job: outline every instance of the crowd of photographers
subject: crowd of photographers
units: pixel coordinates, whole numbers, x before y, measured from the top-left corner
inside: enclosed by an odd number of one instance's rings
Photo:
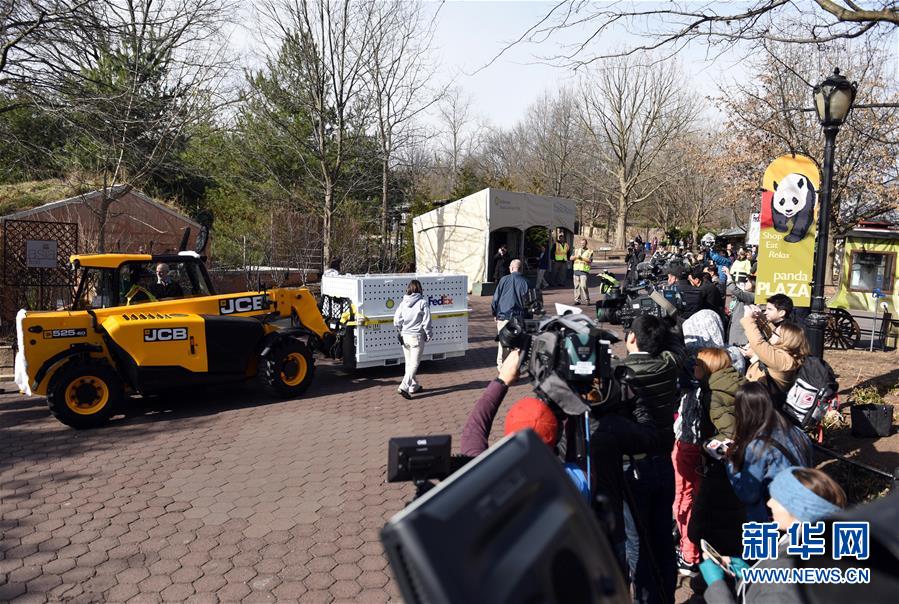
[[[845,504],[843,490],[824,473],[812,469],[812,445],[809,436],[781,413],[781,406],[810,350],[803,329],[793,321],[793,302],[785,295],[770,296],[762,309],[753,302],[755,260],[751,251],[728,248],[717,252],[708,247],[695,255],[653,244],[652,258],[665,260],[655,269],[661,286],[674,293],[663,315],[641,314],[629,324],[624,339],[627,355],[612,359],[613,375],[600,376],[599,362],[589,386],[578,391],[588,410],[587,437],[579,440],[576,427],[581,420],[543,390],[512,405],[506,416],[505,433],[531,428],[558,453],[568,474],[605,524],[637,603],[673,603],[677,573],[694,576],[701,572],[708,586],[706,601],[729,601],[734,597],[720,565],[704,559],[699,545],[704,540],[722,554],[733,571],[752,563],[742,560],[742,523],[776,520],[786,527],[785,518],[813,521]],[[462,455],[475,456],[486,450],[490,429],[506,394],[524,366],[535,372],[528,350],[503,345],[501,336],[497,376],[477,401],[462,432]],[[510,275],[500,280],[492,307],[500,333],[511,320],[524,320],[526,281],[520,275],[520,262],[514,261]],[[626,283],[646,278],[646,250],[643,242],[634,242],[628,253]],[[787,586],[777,585],[773,596],[759,585],[754,596],[789,602],[799,597]],[[560,262],[570,254],[567,248],[557,253]]]

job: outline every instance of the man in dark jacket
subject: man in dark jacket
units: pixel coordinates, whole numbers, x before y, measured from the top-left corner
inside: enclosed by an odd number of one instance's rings
[[[529,288],[527,280],[520,274],[521,266],[521,261],[515,258],[509,265],[510,273],[499,281],[495,290],[491,306],[491,310],[497,326],[497,334],[513,318],[524,318],[526,308],[525,304]],[[499,343],[497,357],[497,368],[499,369],[510,351]]]
[[[668,281],[668,286],[677,291],[680,298],[679,316],[684,320],[688,319],[694,314],[703,308],[699,289],[692,284],[689,280],[690,270],[688,266],[677,262],[673,262],[668,265],[667,271]]]
[[[511,261],[507,247],[504,243],[499,248],[494,257],[494,282],[497,283],[504,277],[510,273],[509,266]]]
[[[637,265],[645,260],[645,251],[642,244],[632,241],[629,246],[628,251],[626,256],[627,270],[626,282],[630,284],[633,283],[637,280]]]
[[[535,287],[538,291],[550,286],[549,282],[545,278],[546,274],[550,271],[550,250],[548,245],[541,245],[538,259],[537,276],[535,284]]]
[[[678,378],[683,365],[684,351],[682,335],[666,321],[652,316],[639,316],[634,322],[626,337],[628,356],[618,364],[627,368],[618,414],[599,419],[601,432],[616,439],[624,456],[624,475],[627,491],[624,513],[628,565],[635,590],[635,602],[662,603],[673,601],[676,575],[676,563],[671,531],[671,518],[674,495],[674,474],[671,457],[674,440],[673,423],[679,401]]]
[[[725,319],[723,312],[724,308],[723,298],[720,291],[711,280],[711,275],[704,276],[705,271],[702,267],[698,266],[693,268],[689,279],[691,284],[695,287],[699,289],[699,310],[708,309],[713,310],[721,316],[723,322]]]
[[[150,285],[150,291],[158,300],[183,297],[183,291],[180,285],[171,278],[169,265],[164,263],[158,263],[155,270],[157,279],[154,283]]]

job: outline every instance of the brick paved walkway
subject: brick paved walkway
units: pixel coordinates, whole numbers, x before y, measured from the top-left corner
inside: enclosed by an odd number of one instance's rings
[[[326,362],[319,365],[313,385],[300,401],[265,401],[250,387],[217,390],[179,400],[170,397],[138,403],[129,417],[118,417],[105,429],[81,432],[67,428],[49,416],[43,399],[0,396],[0,600],[96,602],[223,601],[382,602],[399,599],[378,539],[378,530],[413,495],[411,484],[385,485],[386,443],[390,436],[441,433],[457,436],[478,393],[495,374],[494,324],[489,317],[489,299],[474,298],[467,357],[423,365],[419,379],[427,390],[411,402],[395,394],[402,368],[368,370],[348,375]],[[546,299],[569,302],[570,290],[552,290]],[[508,396],[512,402],[528,390],[522,383]]]

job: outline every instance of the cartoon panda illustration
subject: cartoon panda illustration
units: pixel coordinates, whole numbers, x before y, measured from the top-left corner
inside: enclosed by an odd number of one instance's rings
[[[791,173],[778,183],[774,183],[775,190],[772,199],[772,216],[774,228],[781,233],[790,231],[783,241],[794,243],[801,241],[807,234],[814,218],[814,208],[816,201],[816,192],[811,182],[803,174]],[[792,229],[787,225],[792,220]]]

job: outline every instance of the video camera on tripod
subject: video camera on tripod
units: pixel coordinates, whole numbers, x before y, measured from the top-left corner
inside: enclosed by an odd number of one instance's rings
[[[643,282],[636,285],[622,288],[614,288],[601,299],[596,302],[596,318],[600,323],[607,322],[614,325],[621,325],[628,330],[637,316],[650,315],[660,318],[673,315],[681,308],[681,302],[679,294],[675,289],[658,289],[650,284]]]

